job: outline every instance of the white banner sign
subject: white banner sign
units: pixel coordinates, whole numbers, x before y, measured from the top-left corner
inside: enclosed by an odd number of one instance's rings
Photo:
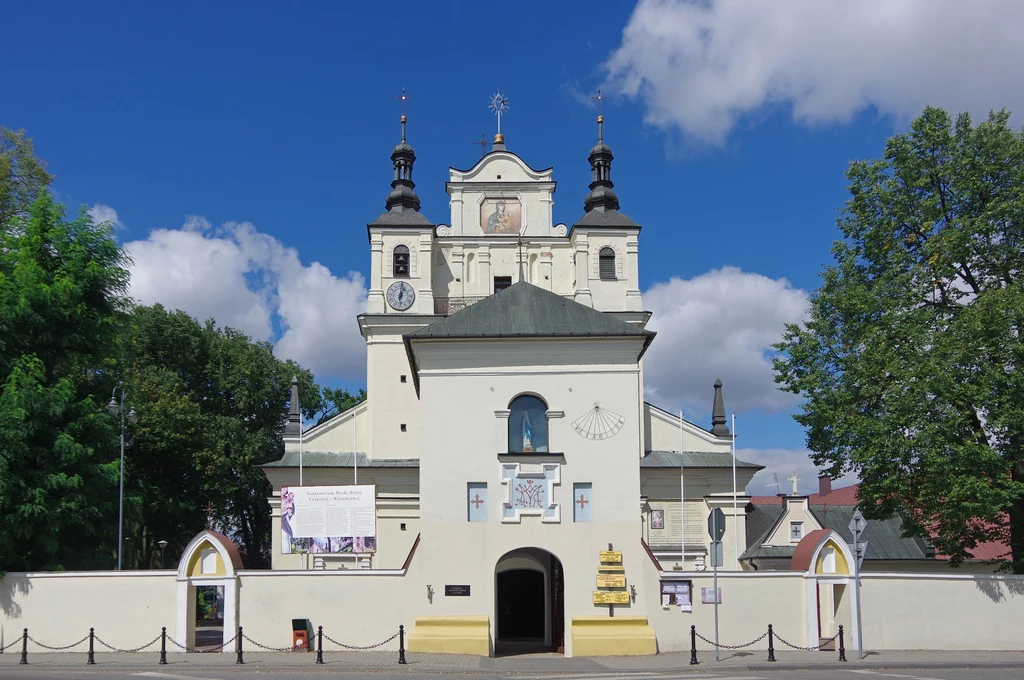
[[[357,486],[321,486],[283,487],[281,491],[282,549],[283,553],[302,552],[321,553],[372,552],[376,551],[375,526],[375,485]]]

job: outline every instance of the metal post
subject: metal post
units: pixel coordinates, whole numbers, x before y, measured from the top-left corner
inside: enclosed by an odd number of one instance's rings
[[[87,665],[95,665],[94,654],[94,628],[91,627],[89,633],[89,645],[88,654]]]
[[[696,636],[695,625],[691,625],[690,630],[691,645],[690,656],[690,665],[697,665],[699,662],[697,658],[696,645]]]
[[[242,643],[243,637],[243,627],[239,625],[236,640],[236,653],[237,651],[236,665],[244,664],[243,657]]]
[[[125,394],[122,388],[120,411],[120,446],[119,483],[119,513],[118,536],[117,569],[119,572],[122,568],[123,536],[123,502],[124,480],[124,452],[125,448],[124,425],[124,418]]]
[[[317,635],[317,653],[316,664],[323,664],[323,640],[322,625],[319,625]]]
[[[839,662],[845,662],[847,661],[845,649],[844,638],[844,630],[843,625],[839,625],[838,633],[839,645]]]
[[[159,665],[167,665],[166,652],[166,627],[162,627],[161,638],[161,647]]]
[[[400,625],[399,636],[399,659],[398,663],[401,665],[406,665],[405,652],[404,639],[405,635],[404,630],[404,625]]]
[[[720,662],[719,633],[719,620],[718,573],[717,559],[715,559],[714,572],[713,594],[714,606],[715,634],[715,642],[716,662]],[[716,547],[713,541],[712,550]]]
[[[774,637],[773,628],[772,624],[768,624],[768,655],[767,662],[775,662],[774,643]]]
[[[19,665],[28,665],[27,656],[28,629],[24,628],[23,632],[22,649],[21,657]]]

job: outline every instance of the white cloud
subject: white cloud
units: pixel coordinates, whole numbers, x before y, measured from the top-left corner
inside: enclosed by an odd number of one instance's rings
[[[116,230],[124,229],[124,225],[119,219],[116,210],[104,204],[97,204],[88,209],[88,213],[91,217],[94,223],[98,225],[106,222],[110,222],[112,227]]]
[[[647,106],[646,121],[662,127],[677,127],[693,139],[720,145],[740,118],[771,102],[789,104],[794,120],[807,123],[842,122],[869,106],[900,120],[910,119],[928,104],[985,116],[991,108],[1024,109],[1024,70],[1015,67],[1024,59],[1024,43],[1019,34],[1024,21],[1024,3],[1007,0],[791,0],[780,2],[752,2],[741,0],[641,0],[625,28],[621,44],[606,62],[610,88],[641,98]]]
[[[776,494],[775,480],[777,476],[779,492],[789,495],[792,491],[791,475],[796,471],[798,479],[798,491],[805,496],[819,491],[818,470],[810,458],[810,452],[805,449],[790,449],[772,448],[766,449],[742,448],[737,450],[737,459],[762,465],[766,468],[758,472],[747,486],[748,495],[763,496]],[[855,476],[849,475],[832,481],[833,488],[838,488],[857,483]]]
[[[354,317],[365,309],[366,291],[362,275],[355,271],[339,279],[319,262],[303,265],[296,251],[246,222],[229,222],[215,229],[201,216],[189,216],[180,229],[154,229],[145,240],[126,243],[125,248],[133,259],[130,295],[144,304],[160,303],[171,309],[181,309],[203,321],[212,317],[219,325],[238,328],[258,340],[272,340],[280,333],[275,349],[279,356],[296,360],[322,378],[365,379],[365,348]]]
[[[785,411],[796,403],[796,397],[776,390],[770,359],[771,345],[781,339],[785,322],[799,322],[806,318],[808,304],[806,292],[793,287],[786,279],[773,279],[728,266],[688,279],[673,278],[667,282],[656,284],[643,294],[645,307],[654,313],[648,327],[659,333],[645,357],[644,374],[648,399],[672,412],[681,407],[688,414],[710,413],[715,379],[722,378],[727,409],[731,412],[755,409],[771,412]]]

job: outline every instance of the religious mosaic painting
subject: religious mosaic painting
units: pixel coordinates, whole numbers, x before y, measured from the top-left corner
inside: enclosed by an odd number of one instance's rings
[[[487,198],[480,204],[480,230],[486,234],[519,234],[522,226],[522,207],[520,201],[514,198]]]
[[[560,465],[556,463],[548,463],[537,465],[527,465],[516,463],[502,465],[502,478],[501,483],[505,488],[505,497],[502,504],[502,522],[520,522],[523,515],[532,515],[541,516],[543,522],[560,523],[560,508],[558,503],[554,502],[554,486],[560,484]]]

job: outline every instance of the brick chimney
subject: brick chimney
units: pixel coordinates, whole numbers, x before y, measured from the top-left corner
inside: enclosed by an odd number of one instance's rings
[[[819,483],[819,496],[825,496],[831,493],[832,489],[832,479],[828,474],[823,474],[818,477]]]

